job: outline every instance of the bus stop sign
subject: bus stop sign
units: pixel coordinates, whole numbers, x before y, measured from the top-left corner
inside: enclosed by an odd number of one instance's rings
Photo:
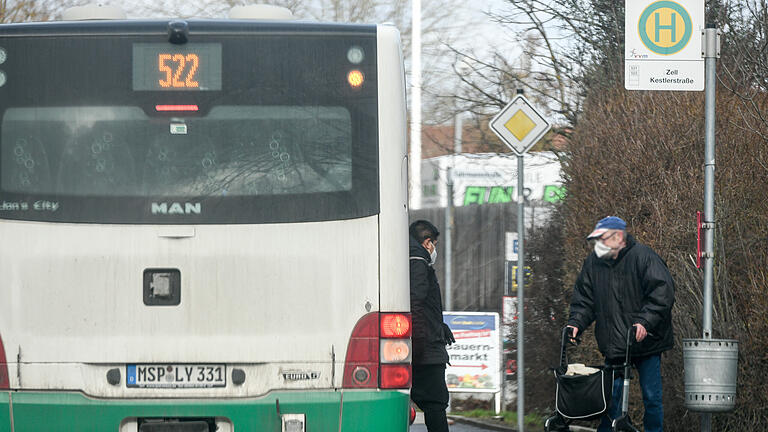
[[[550,124],[533,106],[524,96],[518,95],[495,116],[490,122],[490,126],[493,132],[512,150],[518,155],[523,155],[541,139],[550,128]]]
[[[625,89],[632,90],[699,91],[704,90],[704,62],[701,30],[705,27],[705,0],[625,0]]]

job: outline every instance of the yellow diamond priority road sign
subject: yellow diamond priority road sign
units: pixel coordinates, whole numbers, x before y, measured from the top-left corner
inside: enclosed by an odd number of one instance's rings
[[[524,96],[519,95],[499,112],[490,122],[490,126],[493,132],[512,150],[519,155],[526,153],[529,149],[539,141],[550,128],[550,124],[546,120],[530,103]]]

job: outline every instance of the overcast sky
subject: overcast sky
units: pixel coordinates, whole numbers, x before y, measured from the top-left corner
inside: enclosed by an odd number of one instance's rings
[[[509,0],[455,0],[460,9],[455,11],[453,22],[441,24],[444,29],[437,37],[442,44],[429,48],[425,39],[425,48],[422,53],[422,63],[425,86],[432,84],[432,91],[437,87],[437,93],[452,94],[459,82],[452,68],[455,57],[452,53],[446,54],[446,44],[463,52],[471,52],[479,58],[488,58],[492,52],[500,52],[509,57],[514,57],[519,50],[519,45],[513,31],[494,22],[489,13],[503,13],[508,7]],[[200,16],[200,4],[179,0],[155,0],[151,2],[144,0],[130,0],[123,5],[131,19],[149,16],[159,17],[180,14],[185,15]],[[226,18],[226,8],[206,8],[201,12],[213,18]],[[436,100],[431,94],[423,94],[425,105]],[[422,0],[422,13],[429,13],[428,8],[429,0]],[[424,117],[425,122],[441,122],[441,119]],[[412,53],[406,53],[406,58],[410,58]],[[139,7],[130,7],[130,3]],[[410,85],[410,73],[407,79]],[[445,103],[441,99],[438,104]],[[217,4],[213,1],[211,5]]]

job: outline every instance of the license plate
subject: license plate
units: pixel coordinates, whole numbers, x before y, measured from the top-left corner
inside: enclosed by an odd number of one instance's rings
[[[226,387],[226,366],[219,364],[197,364],[165,365],[138,364],[134,365],[126,365],[126,387],[149,388],[199,388]]]

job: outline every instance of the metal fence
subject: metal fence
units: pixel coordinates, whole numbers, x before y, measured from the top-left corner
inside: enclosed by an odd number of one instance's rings
[[[517,232],[517,207],[513,202],[502,204],[488,204],[458,207],[454,208],[453,255],[453,275],[452,279],[453,309],[457,311],[475,311],[502,312],[502,297],[504,293],[505,261],[505,232]],[[443,292],[444,301],[445,252],[441,247],[445,246],[444,238],[445,228],[445,208],[429,208],[410,211],[410,222],[424,218],[436,225],[441,232],[441,241],[438,245],[438,257],[435,267]],[[530,232],[532,222],[549,211],[548,207],[531,207],[526,210],[526,226]]]

